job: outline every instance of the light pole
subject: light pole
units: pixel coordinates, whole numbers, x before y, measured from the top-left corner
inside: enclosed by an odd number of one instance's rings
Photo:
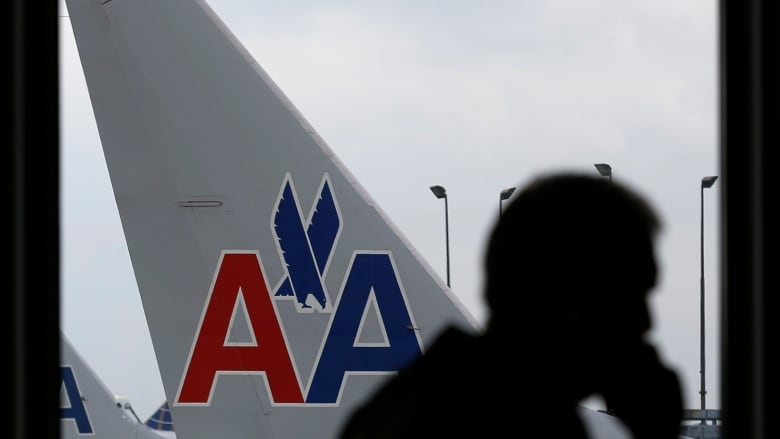
[[[706,424],[706,412],[705,399],[706,395],[705,384],[705,294],[704,267],[704,189],[709,188],[714,184],[719,176],[708,176],[701,179],[701,204],[700,251],[700,339],[700,371],[701,379],[700,386],[701,408],[704,415],[700,424]]]
[[[601,175],[605,177],[608,177],[611,182],[612,178],[612,169],[610,165],[605,163],[598,163],[594,165],[600,174]]]
[[[445,229],[446,251],[446,268],[447,286],[450,287],[450,267],[449,242],[448,219],[448,200],[446,190],[443,186],[437,185],[429,187],[438,200],[444,198],[445,206]]]
[[[511,187],[505,189],[500,192],[499,205],[499,216],[501,216],[502,212],[502,205],[503,201],[508,200],[516,189],[516,187]]]

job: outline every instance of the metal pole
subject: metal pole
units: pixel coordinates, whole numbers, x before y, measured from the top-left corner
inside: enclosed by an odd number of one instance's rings
[[[446,250],[446,259],[447,281],[447,286],[450,287],[450,261],[449,238],[448,215],[448,197],[446,196],[444,197],[445,203],[445,228]]]
[[[503,209],[503,202],[504,200],[508,200],[516,189],[515,187],[510,187],[501,191],[499,195],[499,217],[501,217]]]
[[[450,284],[450,267],[449,244],[448,205],[448,198],[446,190],[443,186],[435,185],[430,187],[431,191],[437,199],[444,199],[445,205],[445,235],[446,243],[447,285],[449,288]]]
[[[705,397],[706,393],[705,386],[705,292],[704,269],[704,197],[704,183],[701,186],[701,213],[700,236],[700,324],[700,376],[701,380],[700,387],[701,409],[703,413],[702,425],[706,424],[706,414]]]

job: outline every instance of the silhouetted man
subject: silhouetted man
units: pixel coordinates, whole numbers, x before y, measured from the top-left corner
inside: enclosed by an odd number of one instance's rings
[[[627,187],[602,178],[570,174],[554,174],[537,179],[522,190],[505,209],[490,238],[485,261],[486,287],[484,296],[490,313],[487,329],[476,337],[453,327],[446,330],[423,355],[380,388],[378,394],[355,412],[343,432],[342,439],[436,437],[538,437],[583,438],[588,436],[577,411],[579,401],[598,394],[638,439],[677,439],[682,415],[682,395],[676,374],[664,365],[645,337],[652,324],[646,300],[658,277],[653,245],[661,223],[647,202]]]

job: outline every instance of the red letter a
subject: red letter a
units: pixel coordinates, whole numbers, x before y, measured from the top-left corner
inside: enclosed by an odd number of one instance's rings
[[[177,400],[177,404],[209,404],[216,381],[219,372],[254,374],[265,374],[273,403],[303,403],[303,396],[275,310],[272,303],[257,252],[249,253],[223,253],[194,344]],[[257,343],[253,346],[226,345],[229,327],[239,292],[242,292],[250,325]]]

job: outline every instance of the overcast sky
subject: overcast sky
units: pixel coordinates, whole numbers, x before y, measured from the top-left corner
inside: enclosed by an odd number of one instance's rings
[[[487,317],[481,298],[483,244],[499,210],[499,193],[503,188],[522,185],[541,172],[565,169],[596,173],[594,162],[611,164],[614,180],[628,184],[646,196],[659,213],[665,226],[658,242],[660,278],[651,300],[655,327],[651,335],[660,344],[663,357],[679,371],[684,385],[686,408],[700,408],[700,178],[719,173],[717,123],[717,2],[710,0],[447,1],[304,1],[210,0],[211,6],[425,259],[446,279],[445,210],[428,187],[442,184],[448,192],[451,287],[482,323]],[[61,18],[62,240],[62,329],[113,392],[129,397],[141,419],[149,416],[165,397],[68,18]],[[707,408],[719,408],[719,181],[704,193]]]

